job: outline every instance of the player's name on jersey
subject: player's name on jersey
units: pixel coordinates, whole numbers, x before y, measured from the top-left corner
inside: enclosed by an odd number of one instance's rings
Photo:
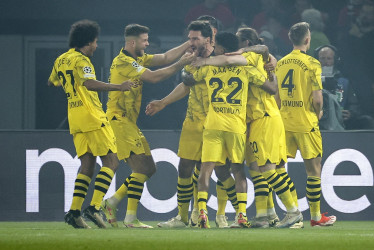
[[[83,106],[83,102],[80,100],[76,101],[73,101],[69,102],[69,109],[76,108],[82,106]]]
[[[217,113],[234,114],[241,114],[240,109],[236,108],[228,107],[213,107],[214,111]]]
[[[293,107],[303,107],[304,105],[303,101],[298,101],[286,100],[282,100],[282,106]]]
[[[69,67],[71,63],[71,60],[67,58],[62,58],[60,59],[59,59],[58,63],[58,67],[59,67],[64,64],[67,64]]]
[[[294,64],[302,68],[304,72],[308,70],[307,64],[306,66],[304,63],[304,62],[298,59],[284,59],[286,60],[281,60],[277,66],[278,67],[280,67],[286,64]]]
[[[221,67],[213,68],[213,70],[212,70],[214,75],[216,75],[220,73],[226,73],[227,71],[235,73],[237,75],[239,75],[242,70],[235,66],[227,66],[225,67]]]

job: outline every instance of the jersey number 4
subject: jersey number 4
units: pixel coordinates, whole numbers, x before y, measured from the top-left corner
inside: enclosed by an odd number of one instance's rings
[[[237,86],[235,88],[228,94],[226,98],[226,102],[230,104],[240,105],[241,104],[241,100],[240,99],[236,99],[233,97],[238,97],[242,93],[238,94],[242,89],[242,81],[237,77],[231,77],[228,82],[228,87],[232,88],[236,82]],[[213,88],[213,87],[217,86],[214,90],[211,97],[211,102],[224,102],[223,98],[220,97],[220,93],[224,90],[224,86],[222,80],[219,78],[211,78],[209,82],[209,86]]]
[[[287,73],[285,77],[282,82],[281,87],[283,89],[287,89],[287,92],[289,97],[293,97],[293,90],[295,89],[295,85],[293,83],[293,74],[294,70],[292,69],[290,69]]]
[[[58,71],[58,75],[61,81],[62,81],[62,85],[65,91],[66,95],[68,99],[71,99],[73,93],[74,96],[78,95],[76,93],[76,91],[74,86],[75,84],[75,82],[73,74],[73,70],[66,70],[66,74],[65,75],[62,71]],[[67,86],[67,80],[66,76],[69,76],[70,78],[69,84]]]

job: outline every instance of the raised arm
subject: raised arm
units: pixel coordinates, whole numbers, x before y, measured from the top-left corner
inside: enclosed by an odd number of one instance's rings
[[[151,62],[150,63],[150,67],[155,66],[161,66],[169,64],[175,61],[182,56],[185,52],[190,46],[188,41],[174,48],[173,48],[162,54],[155,54]]]
[[[206,58],[197,58],[194,62],[193,60],[192,65],[198,67],[206,65],[220,66],[235,65],[244,66],[248,64],[247,59],[246,61],[245,57],[240,54],[241,55],[232,55],[228,56],[226,55],[222,55]]]
[[[153,71],[148,69],[141,75],[140,80],[152,83],[156,83],[165,79],[169,77],[178,71],[182,69],[185,65],[189,64],[196,58],[194,54],[188,53],[186,53],[175,63],[167,67]]]
[[[160,111],[166,107],[166,106],[179,100],[186,96],[189,93],[190,89],[188,86],[186,86],[183,82],[176,86],[176,87],[169,95],[160,100],[155,100],[149,103],[146,108],[146,114],[152,116]]]

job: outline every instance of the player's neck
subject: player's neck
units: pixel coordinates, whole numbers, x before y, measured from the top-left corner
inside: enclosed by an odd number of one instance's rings
[[[202,57],[205,58],[209,57],[212,53],[214,51],[214,47],[210,44],[209,43],[206,47],[206,49],[205,49],[203,54]]]
[[[138,57],[135,52],[135,49],[134,49],[130,47],[125,45],[124,50],[126,50],[133,58],[137,58]]]
[[[307,47],[305,46],[294,46],[293,49],[295,50],[299,50],[304,52],[305,54],[307,50]]]
[[[75,49],[81,52],[81,53],[88,57],[88,50],[86,46],[81,48],[77,48]]]

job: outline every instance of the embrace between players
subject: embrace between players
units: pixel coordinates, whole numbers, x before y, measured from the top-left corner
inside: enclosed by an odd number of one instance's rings
[[[99,26],[94,22],[85,19],[72,25],[69,38],[70,50],[56,59],[48,84],[64,87],[68,101],[68,116],[70,129],[81,165],[75,184],[72,205],[64,221],[76,228],[89,228],[81,215],[81,208],[94,172],[97,155],[101,157],[103,165],[96,177],[94,193],[90,204],[82,214],[101,228],[107,227],[99,211],[104,212],[107,221],[114,227],[118,227],[116,213],[119,202],[127,196],[128,200],[124,226],[131,228],[152,228],[137,219],[137,209],[145,181],[155,173],[156,169],[148,143],[136,124],[141,104],[143,82],[157,83],[182,70],[183,81],[166,98],[150,102],[145,110],[148,115],[154,115],[169,104],[189,95],[186,116],[182,129],[178,151],[179,158],[177,194],[178,206],[178,215],[165,222],[158,223],[158,227],[190,227],[210,228],[207,205],[210,175],[214,169],[218,179],[217,188],[218,209],[216,216],[216,226],[220,228],[247,228],[252,227],[303,228],[303,216],[299,210],[295,187],[284,167],[288,157],[294,157],[299,148],[307,170],[307,197],[310,209],[312,226],[327,226],[335,223],[336,217],[320,214],[322,141],[318,121],[322,114],[321,69],[319,62],[305,53],[310,43],[310,32],[308,23],[298,23],[291,27],[289,35],[295,49],[277,63],[260,40],[255,30],[241,27],[235,35],[227,32],[217,33],[217,21],[211,16],[202,16],[187,27],[189,41],[162,54],[149,55],[143,52],[148,45],[148,28],[137,24],[131,24],[125,27],[125,45],[113,61],[110,71],[109,83],[97,81],[94,69],[89,58],[96,49]],[[119,163],[117,159],[126,161],[133,170],[113,196],[103,201]],[[256,215],[251,223],[246,216],[247,190],[244,162],[248,165],[255,191]],[[280,221],[275,211],[273,200],[273,189],[287,209],[287,215]],[[235,221],[229,226],[224,212],[228,198],[236,211]],[[105,115],[96,91],[110,91]],[[193,196],[193,209],[189,220],[188,209]],[[171,65],[152,71],[148,67]],[[304,105],[292,105],[301,101]]]

